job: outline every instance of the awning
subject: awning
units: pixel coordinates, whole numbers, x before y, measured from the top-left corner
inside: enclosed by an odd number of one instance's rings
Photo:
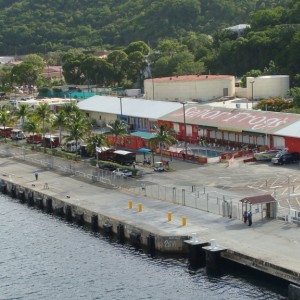
[[[269,194],[265,194],[267,195],[263,195],[248,197],[244,198],[239,201],[246,204],[251,204],[251,205],[255,204],[259,204],[266,203],[276,202],[275,198]]]
[[[152,138],[156,136],[155,134],[149,132],[137,131],[132,133],[131,132],[131,136],[142,137],[140,138],[146,139],[147,139],[147,140]]]
[[[142,153],[147,153],[152,152],[152,150],[145,148],[141,148],[136,151]]]

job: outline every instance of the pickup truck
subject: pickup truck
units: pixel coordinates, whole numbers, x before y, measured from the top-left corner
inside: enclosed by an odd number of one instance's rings
[[[115,176],[130,177],[132,176],[132,172],[126,169],[122,169],[118,168],[111,173],[115,175]]]

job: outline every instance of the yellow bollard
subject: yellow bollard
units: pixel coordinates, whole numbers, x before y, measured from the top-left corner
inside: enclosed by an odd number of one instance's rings
[[[182,226],[186,226],[186,217],[184,217],[186,216],[182,217]]]
[[[167,217],[169,223],[172,219],[172,213],[170,212],[168,212]]]
[[[128,208],[131,209],[132,209],[133,205],[133,203],[130,199],[130,201],[128,201]]]
[[[142,212],[142,204],[140,202],[138,205],[138,212]]]

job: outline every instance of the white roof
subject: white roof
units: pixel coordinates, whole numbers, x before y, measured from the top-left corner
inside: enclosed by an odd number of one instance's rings
[[[161,101],[149,100],[134,98],[122,97],[121,102],[118,97],[106,96],[95,96],[79,102],[78,106],[81,110],[98,112],[114,114],[119,115],[121,114],[121,103],[122,103],[122,115],[136,117],[152,119],[159,119],[159,117],[169,113],[180,108],[182,108],[182,104],[178,102],[171,102]]]
[[[300,121],[298,121],[285,127],[273,133],[275,135],[291,137],[300,138]]]
[[[125,155],[133,153],[128,151],[122,150],[117,150],[113,152],[116,154]]]

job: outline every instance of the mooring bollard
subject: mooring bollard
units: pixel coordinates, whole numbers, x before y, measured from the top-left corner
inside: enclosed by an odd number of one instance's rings
[[[138,212],[142,212],[143,208],[141,203],[139,203],[138,206]]]
[[[128,201],[128,208],[131,209],[133,208],[133,203],[130,199],[130,201]]]
[[[172,213],[170,212],[168,212],[167,217],[168,222],[170,222],[172,219]]]

